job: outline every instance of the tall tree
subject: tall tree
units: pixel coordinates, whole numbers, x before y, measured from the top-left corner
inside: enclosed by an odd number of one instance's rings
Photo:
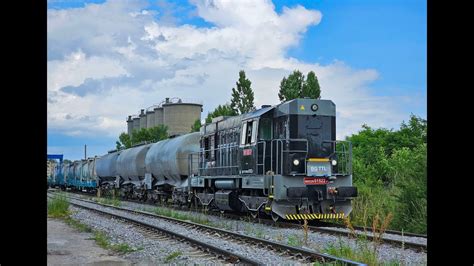
[[[314,72],[310,71],[307,75],[306,81],[304,83],[302,88],[302,92],[300,97],[307,97],[311,98],[318,99],[320,98],[320,94],[321,92],[319,83],[317,78]]]
[[[235,113],[240,114],[246,113],[251,111],[255,109],[254,102],[254,95],[253,91],[251,87],[251,82],[248,78],[247,80],[244,70],[239,71],[239,79],[236,83],[236,88],[232,88],[232,97],[230,106],[234,111]]]
[[[304,79],[304,75],[298,70],[294,70],[294,72],[288,76],[288,78],[284,77],[281,82],[280,85],[280,90],[278,94],[279,98],[282,102],[294,99],[300,97],[302,91]]]
[[[209,113],[208,114],[206,118],[206,123],[211,123],[213,118],[221,116],[234,116],[239,114],[235,111],[235,110],[231,108],[229,104],[223,104],[225,105],[220,105],[215,108],[215,110]]]
[[[297,98],[310,97],[308,98],[319,99],[320,97],[320,88],[318,80],[314,72],[310,71],[307,76],[306,81],[304,75],[298,70],[294,70],[293,73],[288,76],[288,78],[284,77],[280,84],[280,89],[278,95],[281,102],[291,100]]]

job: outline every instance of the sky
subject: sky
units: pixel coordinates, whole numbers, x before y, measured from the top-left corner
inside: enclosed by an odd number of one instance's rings
[[[375,128],[383,127],[396,129],[413,114],[426,119],[427,93],[427,18],[426,1],[416,0],[405,1],[349,0],[334,1],[324,0],[273,0],[188,0],[171,1],[159,0],[112,0],[104,1],[48,0],[47,23],[47,154],[64,154],[65,158],[73,160],[84,158],[84,145],[87,145],[87,156],[102,155],[113,149],[120,133],[127,130],[126,117],[161,101],[167,97],[178,97],[203,103],[202,119],[218,105],[230,102],[231,92],[238,78],[238,70],[244,70],[251,81],[257,107],[266,104],[277,105],[280,80],[297,69],[306,74],[314,70],[319,80],[322,98],[331,100],[336,103],[337,139],[359,132],[363,123]]]

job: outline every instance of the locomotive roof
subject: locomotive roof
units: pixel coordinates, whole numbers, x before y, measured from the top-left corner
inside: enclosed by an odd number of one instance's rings
[[[299,98],[284,102],[274,106],[268,106],[248,113],[242,114],[238,116],[222,117],[214,119],[214,121],[201,127],[200,135],[207,135],[216,132],[216,130],[224,130],[238,127],[243,121],[259,117],[271,111],[275,110],[274,117],[293,114],[304,115],[314,115],[314,114],[326,116],[335,116],[335,105],[331,100],[327,100],[303,98]],[[315,103],[318,107],[317,111],[312,111],[310,107]]]

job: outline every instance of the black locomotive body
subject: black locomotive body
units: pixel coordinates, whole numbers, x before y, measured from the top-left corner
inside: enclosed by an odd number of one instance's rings
[[[336,115],[335,105],[331,100],[295,99],[276,106],[265,106],[253,112],[234,117],[218,117],[201,128],[200,151],[189,155],[190,176],[188,183],[189,199],[197,204],[227,210],[249,212],[254,216],[263,213],[270,214],[275,220],[281,217],[287,219],[302,217],[316,217],[311,214],[340,214],[348,215],[351,211],[351,198],[357,196],[357,190],[352,184],[351,146],[349,142],[336,141]],[[305,216],[298,214],[310,214]]]

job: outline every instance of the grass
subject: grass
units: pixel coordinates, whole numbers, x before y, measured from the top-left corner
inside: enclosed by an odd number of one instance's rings
[[[351,260],[364,263],[368,265],[398,265],[399,263],[393,260],[387,263],[379,262],[378,255],[378,249],[381,243],[382,236],[389,225],[393,217],[391,213],[389,213],[381,219],[379,214],[375,214],[372,224],[372,232],[374,237],[372,241],[368,241],[366,235],[356,237],[355,231],[349,218],[345,216],[344,221],[346,226],[350,231],[350,236],[355,239],[355,248],[343,242],[340,237],[337,243],[330,243],[323,251],[334,256],[341,257]]]
[[[80,231],[81,232],[86,232],[91,233],[94,231],[89,226],[69,217],[66,217],[65,220],[66,223],[70,226]]]
[[[209,225],[211,224],[208,218],[202,215],[190,214],[172,210],[172,209],[167,208],[157,207],[153,209],[153,212],[158,215],[174,218],[180,220],[186,221],[190,221],[198,224]]]
[[[121,202],[118,198],[114,197],[110,198],[109,197],[105,197],[103,198],[99,198],[95,200],[97,202],[103,204],[112,205],[117,207],[121,206]]]
[[[171,262],[173,260],[179,256],[183,254],[182,253],[181,251],[177,251],[172,253],[166,257],[164,262],[167,263]]]
[[[57,218],[61,218],[68,217],[70,213],[69,210],[69,202],[64,194],[56,194],[52,199],[48,200],[48,207],[47,205],[48,211],[48,216],[50,217]]]
[[[355,261],[364,263],[368,265],[378,265],[382,264],[378,261],[377,254],[370,246],[370,243],[361,239],[356,242],[356,247],[354,248],[345,243],[339,238],[338,243],[331,243],[322,251],[335,256],[344,258]]]
[[[70,217],[71,212],[69,210],[69,202],[66,197],[62,194],[56,194],[53,198],[48,200],[48,217],[58,218],[62,219],[68,225],[82,232],[93,233],[92,239],[100,246],[107,249],[112,250],[119,253],[128,253],[141,249],[143,248],[133,248],[128,245],[124,243],[118,244],[112,244],[106,234],[102,232],[93,230],[92,228],[87,225],[80,222]],[[116,201],[113,199],[108,199],[114,202]]]
[[[104,233],[99,231],[95,231],[93,237],[92,237],[99,246],[106,249],[112,250],[119,253],[127,253],[135,251],[140,249],[130,247],[129,245],[125,243],[115,244],[110,243],[109,237]]]
[[[300,238],[296,235],[289,235],[287,241],[287,245],[292,246],[298,247],[302,246],[302,242]]]

